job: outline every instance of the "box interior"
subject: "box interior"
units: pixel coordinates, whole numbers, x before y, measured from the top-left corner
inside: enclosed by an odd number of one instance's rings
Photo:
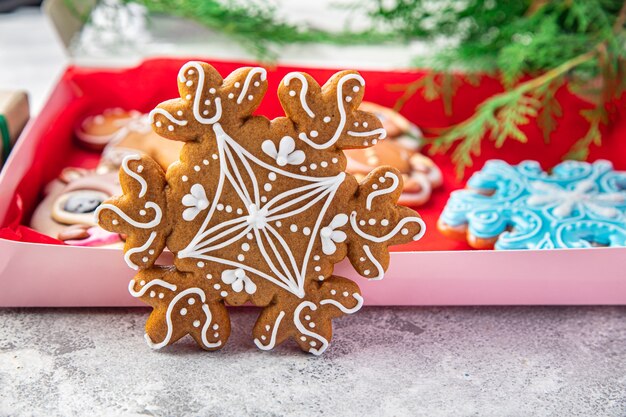
[[[39,117],[31,123],[21,140],[35,141],[33,151],[28,155],[19,153],[26,146],[18,146],[6,166],[7,172],[14,165],[29,164],[23,176],[13,183],[18,186],[0,185],[3,203],[9,208],[0,212],[0,238],[31,243],[64,245],[61,241],[41,234],[27,227],[30,217],[42,195],[45,186],[66,167],[95,168],[99,158],[99,153],[83,149],[73,139],[74,123],[86,116],[113,107],[149,112],[161,101],[178,96],[176,78],[179,69],[188,59],[157,58],[145,61],[137,67],[118,69],[68,67]],[[509,139],[499,150],[490,141],[484,141],[479,155],[474,158],[474,165],[466,171],[464,178],[458,178],[449,155],[432,155],[444,174],[444,186],[434,191],[428,204],[416,208],[427,224],[427,233],[422,240],[393,248],[394,251],[470,250],[466,243],[447,239],[436,230],[436,221],[452,190],[461,188],[473,171],[480,169],[486,160],[497,158],[514,164],[526,159],[537,159],[546,170],[557,164],[574,142],[585,135],[588,126],[579,111],[592,106],[564,88],[558,94],[563,113],[549,143],[545,142],[539,127],[534,121],[522,128],[530,139],[526,145]],[[457,85],[451,116],[446,114],[442,100],[427,101],[418,92],[407,103],[400,112],[428,134],[462,121],[473,113],[475,108],[486,98],[501,91],[502,87],[493,77],[483,76],[479,83],[470,82],[460,74],[454,77]],[[410,71],[360,71],[366,81],[365,99],[392,108],[403,92],[396,89],[427,75],[428,70]],[[617,107],[611,129],[604,132],[602,147],[593,146],[589,160],[608,159],[612,161],[616,169],[626,169],[626,127],[621,113],[625,107],[623,101]],[[307,71],[322,85],[336,70],[318,69],[279,66],[268,69],[268,92],[257,113],[272,118],[284,115],[275,92],[281,79],[290,71]],[[224,77],[240,66],[255,65],[242,62],[219,62],[208,60]]]

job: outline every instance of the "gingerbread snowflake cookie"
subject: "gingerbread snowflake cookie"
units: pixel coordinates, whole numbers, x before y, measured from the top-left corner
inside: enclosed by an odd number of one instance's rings
[[[140,271],[128,286],[131,293],[154,308],[146,324],[146,339],[153,348],[166,347],[189,333],[204,350],[221,349],[230,335],[230,321],[225,305],[240,305],[247,302],[264,307],[253,330],[254,343],[265,351],[292,337],[302,349],[318,355],[326,350],[332,335],[331,318],[359,311],[364,301],[356,283],[333,274],[333,265],[347,257],[360,275],[370,279],[381,279],[389,262],[388,246],[419,239],[425,230],[423,221],[413,210],[396,205],[402,189],[402,178],[397,170],[386,167],[376,169],[360,183],[345,172],[346,162],[342,149],[367,147],[386,136],[379,120],[372,114],[357,110],[364,93],[365,80],[353,70],[336,73],[322,88],[307,73],[289,73],[281,82],[277,93],[287,116],[271,120],[253,115],[267,90],[266,71],[261,68],[240,68],[224,79],[207,63],[189,62],[178,73],[179,98],[164,102],[151,112],[152,127],[163,137],[184,142],[179,161],[172,164],[166,172],[149,157],[129,157],[119,173],[124,194],[101,205],[96,214],[102,228],[127,235],[124,257],[130,266]],[[155,266],[156,259],[166,246],[175,255],[174,266]]]
[[[544,172],[536,161],[525,161],[514,167],[503,161],[493,160],[487,162],[482,170],[474,174],[468,181],[468,189],[453,192],[438,222],[439,229],[446,235],[460,239],[466,239],[472,247],[480,249],[527,249],[580,248],[598,246],[626,246],[626,171],[614,171],[610,161],[601,160],[591,163],[575,161],[566,161],[553,168],[551,174]]]

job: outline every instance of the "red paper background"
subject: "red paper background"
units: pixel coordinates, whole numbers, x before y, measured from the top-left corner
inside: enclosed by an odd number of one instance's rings
[[[94,114],[112,106],[148,112],[161,101],[177,96],[176,74],[187,59],[149,59],[137,67],[124,69],[108,69],[68,67],[40,116],[50,120],[29,171],[13,196],[3,196],[10,204],[9,212],[0,226],[0,238],[37,243],[64,244],[59,241],[34,231],[26,226],[46,184],[58,176],[61,170],[66,166],[96,167],[100,154],[81,149],[73,140],[74,123],[89,114]],[[588,124],[579,114],[580,110],[591,106],[562,88],[557,95],[564,111],[550,144],[545,144],[538,125],[532,123],[522,128],[530,139],[526,145],[510,140],[499,150],[490,142],[484,140],[480,156],[475,158],[474,167],[467,170],[465,179],[488,159],[499,158],[515,164],[525,159],[537,159],[547,170],[558,163],[574,142],[585,134]],[[467,119],[484,99],[502,90],[501,86],[494,78],[484,77],[477,87],[458,77],[460,85],[454,97],[452,116],[446,116],[442,101],[428,102],[417,93],[403,107],[402,114],[422,128],[443,128]],[[418,250],[456,250],[469,248],[466,244],[445,238],[436,229],[436,221],[452,190],[462,187],[465,181],[457,179],[448,155],[434,155],[434,159],[444,173],[444,186],[434,192],[430,202],[417,209],[426,222],[428,230],[422,241],[394,248],[399,251]],[[392,91],[391,85],[406,84],[426,75],[427,70],[419,71],[360,71],[367,82],[365,100],[392,107],[402,93]],[[602,147],[592,149],[590,160],[604,158],[612,161],[617,169],[626,169],[626,125],[622,118],[624,107],[622,102],[618,107],[612,127],[605,131]],[[307,71],[322,85],[337,69],[306,69],[280,66],[268,69],[268,92],[258,112],[271,118],[282,116],[283,112],[275,92],[280,81],[288,72],[300,70]],[[210,61],[223,76],[240,67],[251,63]]]

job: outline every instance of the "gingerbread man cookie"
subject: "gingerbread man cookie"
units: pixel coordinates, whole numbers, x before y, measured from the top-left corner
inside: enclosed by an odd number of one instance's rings
[[[263,116],[253,116],[267,89],[266,72],[263,68],[240,68],[224,79],[211,65],[192,61],[183,66],[178,75],[179,98],[161,103],[150,115],[154,130],[164,138],[185,142],[179,159],[166,172],[148,156],[128,157],[119,174],[124,194],[101,205],[95,215],[104,229],[126,235],[125,258],[128,264],[139,271],[128,287],[132,295],[154,307],[146,325],[146,340],[154,349],[169,345],[189,333],[204,350],[221,349],[230,335],[230,321],[225,305],[240,305],[247,302],[264,307],[253,330],[254,343],[265,351],[291,338],[304,350],[319,355],[326,350],[332,335],[331,318],[358,311],[364,302],[356,283],[333,274],[333,265],[347,257],[359,274],[370,279],[382,279],[389,262],[388,246],[420,239],[425,230],[424,222],[413,210],[396,204],[402,190],[402,178],[397,170],[381,166],[360,182],[345,172],[346,162],[342,149],[367,147],[386,136],[379,120],[372,114],[357,110],[364,93],[365,80],[353,70],[336,73],[322,88],[307,73],[289,73],[281,82],[277,93],[287,116],[270,120]],[[155,266],[156,259],[166,246],[174,254],[174,266]]]

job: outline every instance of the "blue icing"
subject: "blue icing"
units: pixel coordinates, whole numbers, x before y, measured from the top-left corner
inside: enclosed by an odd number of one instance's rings
[[[544,172],[536,161],[525,161],[514,167],[501,160],[492,160],[487,162],[481,171],[475,173],[468,181],[468,189],[454,191],[441,215],[441,222],[453,227],[467,226],[472,235],[481,238],[492,238],[499,236],[495,245],[496,249],[589,248],[595,244],[605,246],[626,246],[626,171],[614,171],[611,162],[601,160],[591,163],[575,161],[566,161],[556,166],[550,174]]]

